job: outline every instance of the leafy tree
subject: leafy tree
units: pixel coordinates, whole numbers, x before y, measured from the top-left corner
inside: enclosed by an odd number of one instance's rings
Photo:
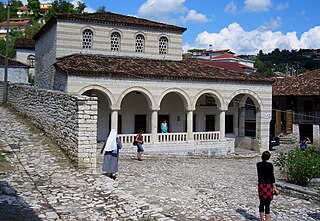
[[[33,14],[33,18],[38,18],[38,17],[40,14],[40,1],[38,0],[28,0],[28,4],[27,2],[28,7],[32,10]]]
[[[78,14],[84,13],[85,8],[87,7],[85,3],[80,1],[77,2],[77,7],[73,10],[76,10],[74,12]]]
[[[96,12],[106,12],[106,8],[103,4],[101,7],[100,5]]]
[[[65,0],[55,0],[52,2],[52,6],[48,12],[45,17],[45,20],[48,21],[55,13],[72,14],[76,11],[75,10],[73,4]]]
[[[26,28],[24,32],[25,36],[25,38],[33,38],[38,31],[40,30],[43,25],[44,24],[37,22],[39,21],[33,20],[32,19],[32,24]]]
[[[18,0],[10,0],[10,18],[14,18],[17,17],[17,8],[22,7],[20,6],[24,6],[23,5],[22,1]],[[7,12],[6,13],[7,15]]]

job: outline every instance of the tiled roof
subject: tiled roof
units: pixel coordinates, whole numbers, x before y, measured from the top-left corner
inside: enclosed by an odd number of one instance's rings
[[[218,55],[211,58],[211,60],[227,59],[232,59],[241,60],[245,60],[241,58],[229,53],[224,53],[219,55]]]
[[[177,79],[201,81],[241,81],[271,84],[272,80],[259,74],[250,74],[250,75],[232,71],[230,71],[204,64],[199,63],[198,59],[185,59],[182,61],[176,61],[160,60],[136,58],[110,56],[94,55],[74,54],[75,55],[67,56],[59,59],[54,65],[68,74],[75,75],[83,75],[120,77],[141,78],[173,79]]]
[[[297,77],[293,77],[277,78],[274,84],[273,85],[273,95],[276,96],[319,96],[320,94],[320,69],[315,70],[307,72],[306,73],[302,75]]]
[[[8,67],[11,68],[9,67],[14,68],[21,67],[26,68],[29,66],[25,64],[15,60],[9,58],[8,61]],[[0,56],[0,66],[2,69],[5,65],[5,56],[1,55]]]
[[[110,12],[98,12],[96,13],[70,14],[55,14],[37,34],[35,37],[35,40],[44,31],[53,24],[58,20],[63,20],[76,21],[93,23],[104,24],[111,24],[117,26],[133,26],[139,28],[145,28],[155,30],[175,31],[183,33],[187,29],[185,28],[176,26],[158,22],[153,21],[132,16],[128,16],[114,13]]]
[[[35,49],[35,41],[32,39],[22,38],[18,38],[20,39],[16,39],[14,46],[15,49]]]
[[[246,65],[241,64],[237,62],[225,62],[213,61],[205,59],[199,60],[200,63],[211,65],[219,68],[223,68],[227,70],[230,70],[239,72],[244,73],[246,69],[249,69],[255,71],[253,70],[257,70],[256,69]]]

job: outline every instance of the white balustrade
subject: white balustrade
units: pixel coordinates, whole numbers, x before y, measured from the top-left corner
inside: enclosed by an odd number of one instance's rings
[[[186,142],[187,140],[187,133],[158,133],[158,142]]]
[[[220,132],[218,131],[213,131],[211,132],[195,132],[193,133],[194,137],[194,140],[197,141],[210,141],[219,140],[220,138]]]
[[[155,142],[164,143],[170,143],[187,142],[187,133],[158,133],[157,136],[158,140]],[[193,135],[195,141],[215,141],[220,139],[220,132],[218,131],[214,131],[210,132],[194,132]],[[134,140],[135,140],[136,134],[118,134],[119,139],[121,140],[122,144],[126,145],[131,144],[131,146]],[[145,144],[151,144],[151,134],[143,134],[143,139]]]

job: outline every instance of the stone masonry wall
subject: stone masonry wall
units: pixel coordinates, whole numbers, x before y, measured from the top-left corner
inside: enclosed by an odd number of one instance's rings
[[[57,143],[62,150],[81,168],[96,168],[96,141],[97,131],[96,127],[97,123],[97,99],[95,98],[83,96],[75,96],[62,92],[46,90],[24,85],[14,84],[10,84],[8,91],[8,103],[22,115],[30,119],[32,123],[45,132],[51,139]]]

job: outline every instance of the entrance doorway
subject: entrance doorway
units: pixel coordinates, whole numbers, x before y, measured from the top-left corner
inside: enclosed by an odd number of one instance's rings
[[[135,115],[135,119],[134,130],[135,133],[139,133],[138,132],[141,128],[145,133],[146,131],[146,115]]]
[[[206,132],[211,131],[215,131],[215,115],[206,115],[206,125],[205,130]]]

